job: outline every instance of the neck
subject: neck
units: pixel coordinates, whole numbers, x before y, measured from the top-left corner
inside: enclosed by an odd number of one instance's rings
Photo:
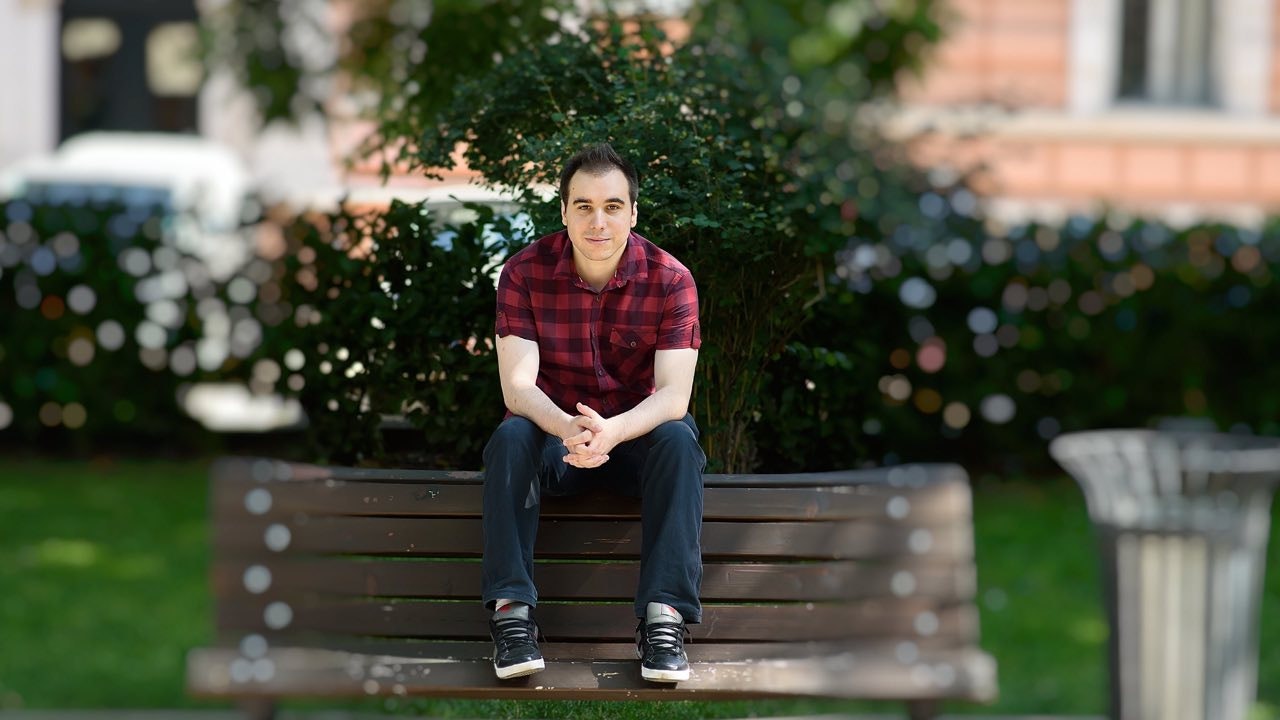
[[[618,259],[608,263],[596,263],[578,257],[575,252],[574,264],[580,278],[596,291],[600,291],[614,275],[619,264]]]

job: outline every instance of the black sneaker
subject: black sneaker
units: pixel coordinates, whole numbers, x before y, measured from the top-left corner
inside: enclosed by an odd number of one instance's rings
[[[656,682],[673,682],[689,680],[690,670],[687,656],[683,648],[684,636],[689,633],[683,621],[679,623],[657,622],[647,623],[642,618],[637,628],[637,653],[641,661],[641,672],[643,679]]]
[[[517,609],[509,604],[490,618],[490,630],[494,645],[493,663],[495,672],[499,680],[525,676],[541,671],[545,668],[544,659],[538,647],[538,628],[535,621],[529,617],[527,605]]]

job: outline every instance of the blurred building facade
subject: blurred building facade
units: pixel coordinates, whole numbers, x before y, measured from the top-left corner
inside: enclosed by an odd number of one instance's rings
[[[195,132],[203,72],[200,64],[198,15],[195,0],[7,0],[0,4],[0,45],[7,50],[0,57],[0,91],[5,99],[5,110],[0,113],[0,163],[51,150],[63,139],[90,130]]]
[[[998,216],[1056,218],[1066,213],[1111,207],[1185,220],[1208,215],[1255,223],[1280,203],[1280,0],[943,0],[941,10],[947,34],[921,77],[903,78],[902,107],[887,124],[889,134],[912,141],[916,159],[928,168],[968,176]],[[328,116],[260,130],[250,97],[224,72],[204,79],[198,57],[198,17],[224,0],[0,0],[0,130],[0,167],[32,154],[45,153],[76,132],[92,129],[196,132],[233,148],[243,157],[270,201],[310,207],[350,193],[372,204],[440,191],[440,184],[402,175],[385,188],[374,164],[344,164],[373,125],[359,119],[353,104],[336,98]],[[339,36],[351,9],[345,2],[299,0]],[[446,178],[446,194],[466,185],[471,177],[463,171]],[[663,10],[676,15],[685,5],[676,2]]]
[[[0,169],[53,152],[63,140],[85,132],[176,133],[201,136],[234,150],[248,167],[266,200],[304,206],[338,198],[342,192],[339,159],[326,124],[317,118],[260,129],[252,98],[224,71],[206,75],[202,59],[200,16],[222,6],[226,0],[0,0],[0,98]],[[318,12],[327,12],[327,0],[304,0]]]
[[[890,125],[899,137],[916,137],[917,157],[923,165],[968,173],[1000,215],[1043,217],[1110,207],[1188,220],[1205,215],[1254,223],[1280,204],[1280,0],[945,0],[947,35],[922,77],[903,82],[904,109]]]

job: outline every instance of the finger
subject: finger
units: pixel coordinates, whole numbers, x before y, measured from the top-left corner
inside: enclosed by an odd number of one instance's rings
[[[566,439],[563,441],[565,446],[569,447],[586,444],[593,439],[594,435],[590,430],[584,430],[583,432]]]
[[[601,429],[600,422],[603,422],[604,418],[596,411],[583,403],[579,402],[576,406],[579,411],[589,419],[593,421],[592,426],[597,432]]]

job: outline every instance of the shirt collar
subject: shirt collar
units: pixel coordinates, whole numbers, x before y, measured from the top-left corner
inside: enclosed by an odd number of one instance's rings
[[[642,237],[632,231],[628,234],[627,244],[613,278],[606,284],[605,289],[618,286],[631,280],[647,278],[647,256]],[[561,231],[563,246],[554,271],[554,276],[576,279],[578,275],[573,260],[573,247],[566,231]]]

